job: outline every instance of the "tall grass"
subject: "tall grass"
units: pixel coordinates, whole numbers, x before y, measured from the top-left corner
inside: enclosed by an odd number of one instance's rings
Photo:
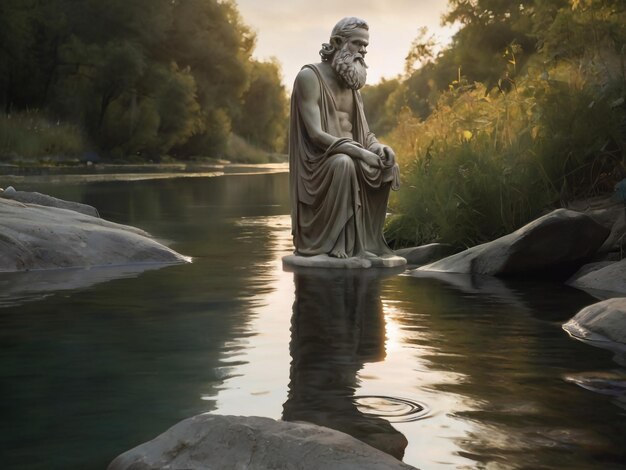
[[[496,90],[487,91],[482,84],[458,83],[442,95],[436,109],[424,122],[405,111],[389,139],[400,157],[404,186],[391,203],[396,215],[388,220],[387,237],[398,245],[417,244],[439,241],[467,247],[489,240],[516,229],[550,207],[573,198],[590,196],[609,189],[624,176],[625,115],[623,101],[625,86],[623,75],[600,73],[594,64],[563,64],[548,70],[540,66],[533,68],[506,93]]]
[[[56,123],[49,120],[41,113],[37,111],[26,111],[8,115],[4,114],[0,115],[0,160],[7,161],[20,158],[37,159],[44,159],[50,157],[74,157],[79,155],[87,149],[83,134],[78,127],[65,123]]]

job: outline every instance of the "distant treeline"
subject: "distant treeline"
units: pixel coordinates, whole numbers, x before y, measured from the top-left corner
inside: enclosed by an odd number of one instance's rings
[[[451,44],[441,51],[425,29],[414,41],[407,56],[405,74],[362,91],[371,128],[394,146],[401,164],[403,187],[391,204],[396,215],[388,222],[387,237],[400,245],[441,241],[463,246],[484,242],[517,228],[550,207],[560,206],[570,200],[613,192],[614,185],[626,176],[626,2],[622,0],[451,0],[444,21],[461,25]]]
[[[256,35],[242,22],[235,1],[227,0],[1,0],[0,5],[0,104],[3,114],[0,124],[0,151],[11,147],[19,122],[28,123],[29,131],[67,124],[78,130],[97,152],[113,157],[139,156],[146,159],[168,154],[181,158],[193,156],[222,156],[232,133],[255,147],[271,152],[283,151],[286,131],[287,101],[277,61],[261,62],[251,59]],[[39,125],[42,113],[49,124]],[[34,111],[37,117],[28,120]]]

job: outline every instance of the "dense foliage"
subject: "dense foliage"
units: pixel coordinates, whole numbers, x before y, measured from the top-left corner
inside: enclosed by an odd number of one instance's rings
[[[609,192],[626,174],[626,105],[626,5],[620,0],[528,0],[512,2],[503,0],[450,0],[445,21],[461,24],[451,46],[435,55],[432,41],[425,33],[416,39],[408,55],[406,74],[392,87],[389,82],[364,90],[365,101],[378,102],[378,112],[370,116],[375,131],[384,133],[400,157],[404,186],[392,203],[396,214],[387,226],[388,237],[400,245],[441,241],[466,246],[489,240],[521,226],[546,209],[573,199]]]
[[[260,63],[251,58],[256,36],[241,20],[234,1],[204,0],[3,0],[0,5],[0,103],[6,116],[34,109],[40,110],[52,122],[67,122],[80,127],[99,151],[111,156],[139,155],[144,158],[152,158],[167,154],[183,157],[198,155],[218,156],[223,152],[231,132],[240,133],[252,144],[270,151],[282,150],[287,110],[285,92],[276,62]],[[252,132],[250,109],[264,118],[262,131]],[[1,148],[2,153],[16,149]]]

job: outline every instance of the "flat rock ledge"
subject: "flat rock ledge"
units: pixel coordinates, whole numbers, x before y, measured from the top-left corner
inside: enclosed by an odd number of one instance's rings
[[[509,234],[490,242],[473,247],[417,269],[423,271],[466,273],[502,276],[566,268],[574,270],[596,253],[611,231],[586,215],[566,209],[558,209],[537,219]]]
[[[268,418],[201,414],[180,422],[159,436],[120,455],[109,465],[108,470],[201,470],[247,469],[254,470],[312,470],[325,469],[348,470],[406,470],[414,468],[341,432],[308,423],[278,421]]]
[[[596,263],[590,265],[584,271],[585,266],[567,282],[570,286],[585,290],[592,294],[602,297],[611,297],[615,294],[626,295],[626,258],[620,261],[612,263],[608,262]]]
[[[617,343],[626,349],[626,298],[613,298],[590,305],[584,308],[580,311],[571,319],[563,325],[564,330],[574,337],[591,343],[601,347],[606,347],[610,349],[614,349],[610,343]]]
[[[9,272],[80,267],[118,266],[142,264],[163,264],[189,262],[190,258],[185,257],[151,238],[149,234],[139,229],[111,222],[70,209],[22,203],[11,199],[0,198],[0,272]]]
[[[450,244],[438,243],[433,243],[414,247],[404,248],[395,250],[395,254],[406,259],[409,265],[420,266],[428,264],[449,256],[455,253],[454,247]]]
[[[0,197],[17,201],[26,204],[34,204],[42,206],[62,208],[71,210],[95,217],[100,217],[97,209],[89,205],[71,201],[67,201],[36,192],[17,191],[13,188],[9,187],[4,192],[0,192]]]
[[[324,254],[322,255],[309,256],[289,255],[282,258],[283,265],[287,267],[325,268],[340,269],[386,268],[392,268],[406,265],[407,261],[405,258],[393,255],[369,258],[361,257],[352,257],[344,259],[335,258]]]

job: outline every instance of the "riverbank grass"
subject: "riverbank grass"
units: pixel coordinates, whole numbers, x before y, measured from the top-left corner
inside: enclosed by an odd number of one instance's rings
[[[481,83],[458,83],[442,95],[434,112],[423,122],[408,111],[388,138],[399,156],[403,172],[403,188],[392,200],[393,213],[399,214],[387,221],[387,238],[398,246],[443,242],[464,248],[488,241],[515,230],[550,208],[562,206],[564,202],[611,192],[615,184],[624,177],[622,128],[626,115],[623,105],[623,82],[615,80],[600,86],[597,79],[589,69],[565,65],[545,70],[533,68],[507,93],[488,89]]]
[[[56,157],[78,157],[86,151],[86,140],[82,132],[77,126],[67,123],[50,121],[42,112],[34,110],[10,114],[0,114],[0,161],[9,161],[25,159],[32,159],[43,160]]]
[[[231,162],[252,164],[275,163],[282,163],[288,161],[288,156],[284,154],[275,153],[264,150],[250,143],[245,139],[233,133],[229,136],[224,157]]]

